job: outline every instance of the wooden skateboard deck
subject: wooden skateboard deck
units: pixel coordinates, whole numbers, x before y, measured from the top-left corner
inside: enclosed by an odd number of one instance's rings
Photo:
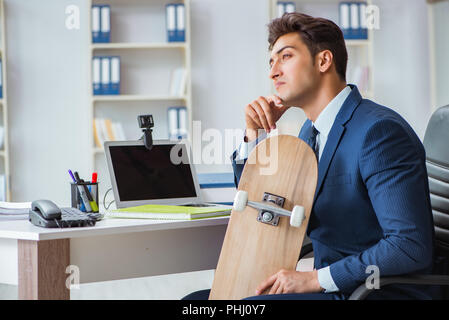
[[[280,217],[278,226],[274,226],[257,221],[258,210],[248,206],[241,212],[232,210],[215,274],[212,288],[209,299],[240,299],[255,295],[255,288],[270,276],[282,269],[295,270],[307,227],[313,202],[318,173],[316,156],[310,147],[303,141],[297,137],[286,135],[280,135],[262,140],[251,153],[243,170],[239,183],[238,190],[248,191],[248,201],[262,201],[265,192],[286,198],[282,208],[291,211],[295,205],[302,205],[305,210],[305,218],[299,228],[292,227],[288,217]]]

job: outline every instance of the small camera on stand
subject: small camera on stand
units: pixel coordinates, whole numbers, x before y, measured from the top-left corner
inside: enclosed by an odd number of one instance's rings
[[[149,150],[151,150],[153,146],[152,129],[150,129],[154,127],[154,121],[152,115],[139,115],[137,119],[138,119],[139,126],[143,131],[143,135],[141,139],[142,140],[143,139],[145,147]]]

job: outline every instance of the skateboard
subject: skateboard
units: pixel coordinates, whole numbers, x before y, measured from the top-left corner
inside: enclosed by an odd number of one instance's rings
[[[316,156],[310,147],[299,138],[288,135],[281,135],[268,138],[259,143],[249,156],[242,173],[215,274],[209,300],[223,299],[230,300],[254,296],[257,286],[269,277],[282,269],[295,270],[307,227],[313,203],[318,173]]]

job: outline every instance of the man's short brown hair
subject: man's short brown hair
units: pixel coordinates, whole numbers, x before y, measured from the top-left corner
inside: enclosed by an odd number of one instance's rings
[[[337,73],[343,81],[346,81],[346,72],[348,56],[342,31],[336,24],[329,20],[322,18],[317,18],[304,14],[295,12],[293,13],[285,13],[282,17],[274,19],[268,24],[269,38],[268,36],[269,48],[271,51],[278,38],[288,33],[297,32],[300,36],[302,40],[308,48],[313,58],[318,53],[324,50],[330,50],[333,55],[333,60]]]

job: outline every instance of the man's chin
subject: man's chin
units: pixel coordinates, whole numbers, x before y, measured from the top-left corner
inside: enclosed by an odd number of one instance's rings
[[[286,106],[287,101],[289,100],[287,95],[283,94],[276,90],[276,96],[278,96],[282,101],[282,105],[285,106]]]
[[[299,95],[295,95],[287,94],[283,93],[285,94],[278,94],[278,95],[282,100],[282,104],[283,106],[292,107],[296,107],[301,105],[301,101],[302,101],[301,97]]]
[[[285,106],[290,107],[294,105],[292,99],[290,97],[286,96],[278,95],[280,97],[282,101],[282,105]]]

